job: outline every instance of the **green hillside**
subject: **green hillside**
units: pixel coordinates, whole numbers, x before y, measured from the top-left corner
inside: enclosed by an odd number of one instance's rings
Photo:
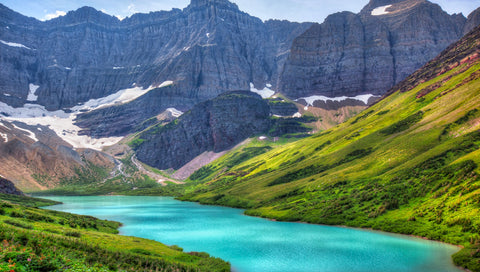
[[[474,271],[480,271],[480,180],[478,168],[480,160],[480,27],[458,43],[450,47],[438,57],[393,89],[389,95],[375,105],[343,124],[309,138],[273,148],[253,146],[232,152],[210,165],[203,167],[191,177],[191,184],[182,199],[246,208],[246,214],[283,220],[370,228],[425,237],[467,247],[453,257],[455,262]]]
[[[120,223],[116,222],[101,220],[88,216],[83,216],[34,208],[38,205],[51,205],[55,202],[24,197],[0,194],[0,271],[93,271],[230,271],[230,265],[222,260],[210,257],[207,253],[185,253],[177,246],[170,247],[154,241],[133,237],[129,237],[117,235]]]

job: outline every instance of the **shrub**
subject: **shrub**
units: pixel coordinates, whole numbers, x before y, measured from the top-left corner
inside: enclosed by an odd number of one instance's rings
[[[379,132],[385,135],[390,135],[404,131],[408,129],[415,124],[422,120],[424,113],[423,111],[420,111],[416,113],[392,125],[381,130]]]

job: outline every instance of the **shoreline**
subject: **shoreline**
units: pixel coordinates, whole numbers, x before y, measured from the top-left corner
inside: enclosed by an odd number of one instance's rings
[[[332,225],[313,223],[306,222],[300,221],[284,221],[273,218],[258,216],[249,215],[245,213],[248,209],[216,204],[208,204],[197,201],[182,200],[177,197],[173,196],[137,196],[140,197],[165,197],[172,198],[179,201],[184,202],[196,203],[203,206],[212,206],[228,208],[242,210],[242,215],[257,218],[274,222],[296,223],[321,226],[330,227],[335,227],[347,229],[357,230],[364,231],[368,231],[385,235],[394,236],[400,236],[404,238],[414,238],[436,243],[439,243],[457,248],[458,250],[455,254],[459,252],[465,247],[462,245],[456,245],[441,241],[429,239],[425,237],[415,235],[398,233],[384,231],[371,228],[366,228],[350,226],[342,225]],[[462,271],[471,272],[471,271],[463,267],[455,265],[453,261],[453,254],[450,257],[450,261],[453,266]],[[114,195],[95,195],[98,196],[121,196],[132,197],[128,195]],[[76,197],[74,196],[51,195],[51,197]],[[120,222],[122,227],[124,225]],[[78,197],[84,197],[79,195]]]

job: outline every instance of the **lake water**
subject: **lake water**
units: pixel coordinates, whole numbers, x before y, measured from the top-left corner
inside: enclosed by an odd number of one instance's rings
[[[244,216],[242,210],[215,206],[204,206],[196,203],[182,202],[166,197],[94,196],[96,197],[48,197],[65,204],[48,207],[48,209],[92,216],[121,222],[125,225],[119,230],[122,235],[134,236],[156,240],[168,245],[178,245],[186,251],[203,251],[231,262],[233,271],[244,272],[296,272],[305,271],[372,272],[381,271],[398,272],[427,271],[438,272],[462,271],[453,266],[450,256],[459,249],[453,246],[404,236],[346,228],[296,223],[276,222],[253,217]]]

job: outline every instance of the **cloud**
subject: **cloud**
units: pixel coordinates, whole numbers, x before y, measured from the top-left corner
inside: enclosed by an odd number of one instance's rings
[[[136,13],[136,8],[134,4],[133,3],[131,4],[127,7],[128,11],[132,13]]]
[[[58,10],[54,13],[46,14],[44,18],[44,20],[50,20],[61,16],[65,16],[66,14],[66,12],[64,11],[58,11]]]

